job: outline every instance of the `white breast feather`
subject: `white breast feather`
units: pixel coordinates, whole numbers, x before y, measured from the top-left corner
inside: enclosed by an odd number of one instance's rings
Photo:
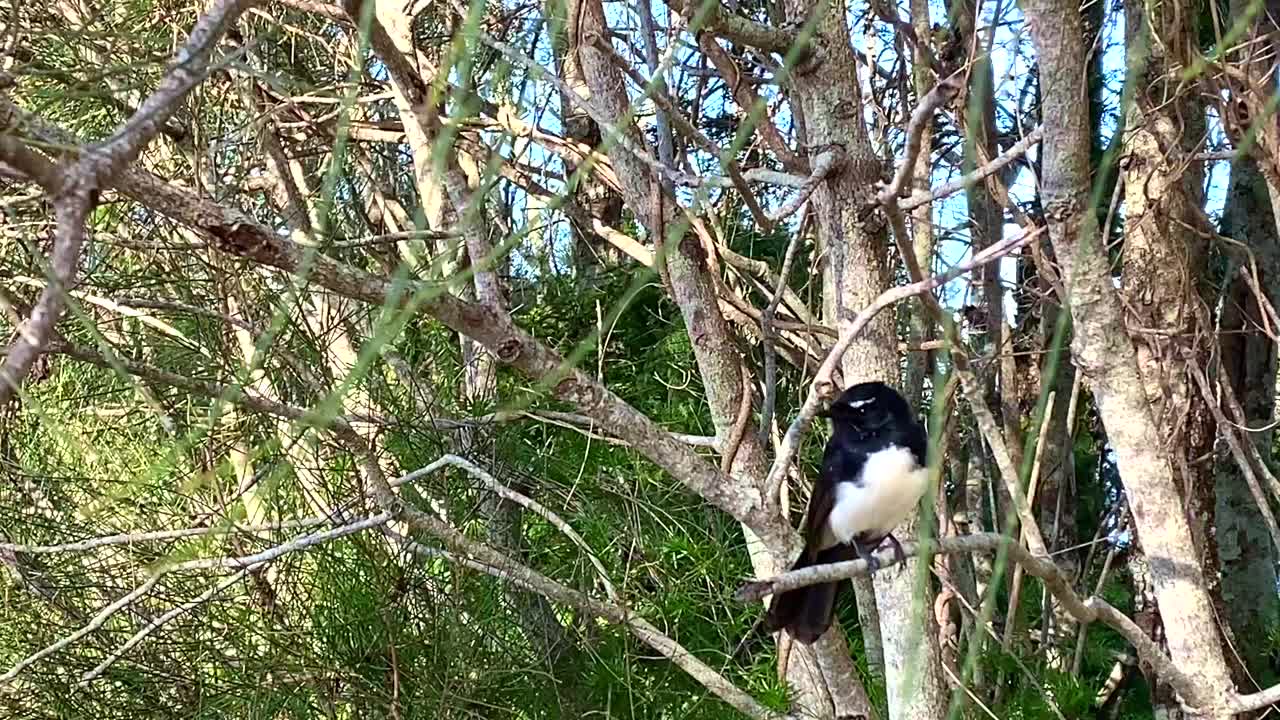
[[[899,525],[916,506],[926,488],[928,480],[927,468],[919,467],[911,451],[902,447],[892,446],[868,456],[862,470],[860,486],[847,482],[837,483],[835,501],[829,517],[830,528],[838,541],[846,543],[857,534],[870,531],[886,535]]]

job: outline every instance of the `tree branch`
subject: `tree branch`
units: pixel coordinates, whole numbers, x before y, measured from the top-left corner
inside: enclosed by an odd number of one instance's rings
[[[1129,618],[1101,598],[1093,597],[1083,600],[1076,594],[1067,575],[1051,560],[1035,556],[1006,536],[993,533],[976,534],[943,538],[931,543],[902,543],[904,555],[908,558],[921,555],[925,548],[932,554],[979,553],[994,553],[1002,549],[1029,574],[1040,579],[1048,591],[1061,602],[1064,609],[1083,625],[1099,620],[1114,629],[1133,645],[1142,659],[1147,662],[1184,697],[1195,687],[1192,679],[1175,666],[1154,641]],[[766,596],[812,585],[869,575],[867,562],[860,559],[807,567],[743,585],[734,595],[735,599],[745,602],[758,600]],[[898,562],[892,549],[883,549],[874,554],[880,565],[881,570]],[[1234,697],[1227,702],[1239,702],[1242,698]],[[1277,693],[1280,697],[1280,689],[1272,688]]]
[[[994,174],[1020,158],[1033,146],[1038,145],[1043,135],[1043,126],[1038,126],[999,156],[957,179],[925,192],[913,193],[899,202],[899,206],[902,210],[907,211],[949,196],[968,188]]]
[[[731,483],[715,466],[588,375],[567,365],[563,358],[494,310],[450,296],[441,286],[417,282],[394,288],[392,281],[336,261],[314,249],[304,249],[236,209],[229,208],[140,170],[125,170],[110,183],[133,200],[199,233],[221,252],[299,275],[322,287],[351,298],[380,305],[397,302],[402,309],[430,314],[448,327],[469,336],[495,353],[498,359],[533,378],[560,400],[570,403],[612,435],[624,440],[697,494],[757,532],[767,543],[787,542],[778,535],[760,492]],[[19,114],[21,121],[48,138],[66,138],[68,134],[1,101],[0,110]]]
[[[540,594],[551,600],[565,604],[615,624],[625,625],[629,631],[658,651],[724,701],[750,717],[760,720],[779,720],[782,716],[770,710],[693,655],[681,645],[623,606],[596,600],[563,585],[487,546],[474,541],[443,521],[410,505],[395,493],[383,474],[377,460],[357,434],[348,430],[340,432],[341,440],[357,455],[360,471],[377,502],[391,518],[403,521],[413,530],[433,536],[463,558],[452,558],[457,562],[516,584],[526,590]],[[434,556],[442,554],[406,540],[410,549]]]
[[[955,96],[963,86],[963,71],[959,71],[938,82],[925,96],[913,112],[909,121],[903,159],[899,164],[891,181],[879,194],[880,202],[885,203],[887,198],[896,199],[903,191],[911,177],[917,157],[921,150],[921,142],[925,127],[932,123],[937,110]]]
[[[721,6],[719,0],[666,0],[671,9],[678,14],[693,17],[705,11],[703,19],[703,29],[721,37],[738,43],[781,54],[787,53],[798,40],[798,34],[786,30],[762,25],[744,17],[732,13]]]
[[[183,97],[202,80],[213,48],[226,30],[244,11],[260,0],[221,0],[198,20],[187,40],[177,52],[174,65],[133,115],[102,143],[84,147],[78,161],[64,172],[56,190],[49,192],[55,210],[56,228],[49,272],[49,282],[9,349],[0,370],[0,405],[4,405],[19,389],[34,362],[44,351],[65,306],[65,290],[71,285],[76,273],[85,231],[84,223],[96,200],[99,187],[135,159],[145,145],[158,133]],[[42,185],[52,181],[46,168],[36,165],[30,168],[36,170]],[[22,162],[32,161],[34,155],[9,148],[18,151],[13,157]]]

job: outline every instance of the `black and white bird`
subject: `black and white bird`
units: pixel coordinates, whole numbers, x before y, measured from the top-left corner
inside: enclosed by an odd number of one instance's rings
[[[805,549],[792,569],[861,558],[867,561],[873,572],[880,566],[872,554],[887,537],[900,561],[905,557],[892,531],[915,509],[929,482],[926,464],[927,436],[923,427],[915,420],[910,405],[897,391],[881,382],[866,382],[849,387],[821,416],[831,419],[833,433],[825,449],[821,474],[811,493],[804,529]],[[774,595],[765,624],[770,633],[784,629],[801,643],[812,643],[831,626],[839,582],[807,586]]]

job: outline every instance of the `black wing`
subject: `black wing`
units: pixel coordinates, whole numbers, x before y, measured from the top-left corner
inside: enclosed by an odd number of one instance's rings
[[[903,435],[898,441],[909,449],[920,467],[925,467],[927,463],[928,437],[924,427],[918,423],[913,421],[902,431]]]
[[[840,482],[857,482],[862,466],[865,461],[865,454],[859,450],[847,446],[833,437],[826,446],[820,476],[815,483],[810,499],[805,521],[804,534],[807,553],[816,553],[823,549],[823,536],[827,520],[835,501],[834,486]]]

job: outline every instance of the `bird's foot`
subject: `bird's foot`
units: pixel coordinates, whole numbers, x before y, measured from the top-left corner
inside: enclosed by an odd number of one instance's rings
[[[869,551],[867,547],[859,543],[855,539],[852,543],[857,554],[867,565],[869,574],[874,573],[880,569],[881,565],[880,560],[873,555],[874,547]]]
[[[906,555],[901,545],[894,535],[891,533],[886,536],[893,549],[895,561],[896,563],[905,568]]]

